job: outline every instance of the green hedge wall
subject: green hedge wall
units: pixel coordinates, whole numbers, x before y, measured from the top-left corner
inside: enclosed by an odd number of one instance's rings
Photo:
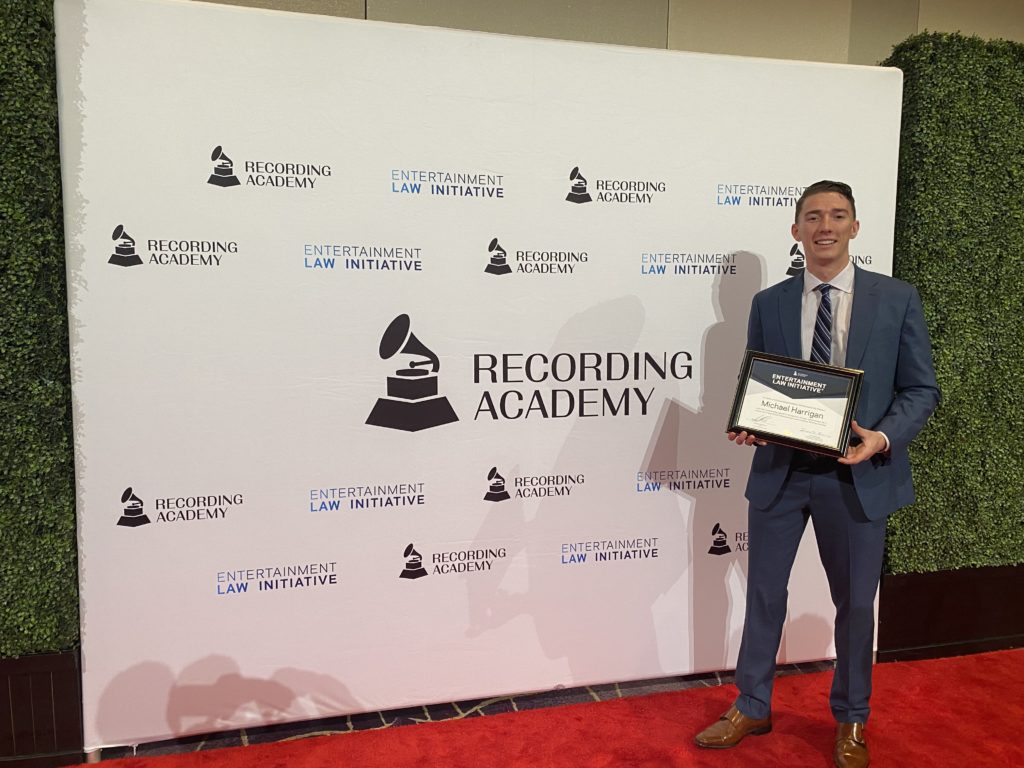
[[[68,339],[53,36],[52,0],[24,0],[0,4],[0,285],[0,657],[69,649],[78,643],[78,609]]]
[[[905,73],[894,266],[895,275],[914,284],[921,292],[931,336],[943,403],[911,448],[918,502],[893,516],[890,522],[887,571],[899,573],[1024,562],[1024,94],[1024,45],[948,34],[919,34],[900,44],[883,64],[900,68]]]

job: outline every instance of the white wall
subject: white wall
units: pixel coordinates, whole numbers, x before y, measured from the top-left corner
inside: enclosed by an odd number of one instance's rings
[[[1024,42],[1024,2],[1017,0],[733,0],[590,0],[572,3],[542,0],[421,0],[196,0],[274,9],[529,36],[738,55],[872,65],[884,59],[895,44],[920,31],[954,32]]]

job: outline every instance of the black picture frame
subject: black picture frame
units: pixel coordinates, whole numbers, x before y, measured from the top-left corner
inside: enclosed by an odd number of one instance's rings
[[[845,455],[851,438],[851,422],[855,414],[861,388],[863,371],[766,353],[748,349],[745,353],[738,378],[737,387],[727,425],[727,432],[745,432],[755,435],[759,440],[813,453],[839,458]],[[812,399],[820,386],[828,400],[840,400],[842,407],[838,437],[836,441],[811,439],[812,428],[799,423],[808,420],[796,414],[809,412],[807,407],[799,407],[799,399]],[[780,386],[794,392],[796,406],[773,405],[772,419],[763,414],[758,422],[751,421],[749,416],[743,417],[749,398],[757,395],[751,392],[751,380],[763,382],[777,374],[782,377]],[[789,395],[780,392],[779,398],[792,399]],[[793,425],[784,431],[778,428],[785,425]]]

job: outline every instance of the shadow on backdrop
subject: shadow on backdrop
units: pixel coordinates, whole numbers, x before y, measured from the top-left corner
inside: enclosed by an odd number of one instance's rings
[[[166,664],[146,661],[117,674],[99,697],[95,729],[105,745],[128,744],[270,723],[312,719],[361,709],[360,704],[342,683],[327,675],[294,668],[278,668],[268,679],[242,675],[235,659],[222,655],[210,655],[187,666],[176,676]]]
[[[737,377],[746,345],[747,324],[752,296],[765,286],[765,259],[756,253],[735,252],[736,275],[719,275],[714,280],[713,297],[716,321],[704,332],[697,371],[701,379],[699,410],[695,410],[676,400],[666,400],[644,462],[644,470],[683,468],[728,468],[728,487],[692,490],[680,488],[673,491],[688,501],[691,512],[689,627],[692,671],[697,672],[733,668],[738,648],[739,633],[729,629],[731,624],[742,623],[747,567],[747,557],[735,535],[746,530],[747,503],[743,495],[752,451],[725,439],[726,425],[736,389]]]
[[[526,614],[534,621],[539,646],[549,659],[565,659],[574,685],[657,676],[663,668],[659,653],[653,606],[681,577],[686,565],[680,559],[661,556],[653,559],[594,562],[592,553],[586,562],[563,564],[560,546],[563,542],[651,536],[655,530],[663,537],[682,541],[686,528],[676,500],[667,494],[655,503],[619,510],[612,517],[595,515],[592,507],[602,503],[601,499],[566,501],[557,497],[529,502],[513,497],[510,501],[489,505],[474,543],[483,547],[498,542],[511,545],[507,558],[497,563],[492,571],[468,580],[471,636],[496,628]],[[596,446],[605,454],[607,465],[621,468],[623,485],[634,482],[627,468],[637,466],[631,447],[608,442],[608,425],[599,418],[575,419],[563,441],[561,429],[546,442],[542,436],[531,456],[509,457],[507,474],[575,474],[590,463]],[[550,353],[602,350],[629,352],[635,349],[647,316],[642,303],[636,296],[625,296],[595,305],[569,319],[556,335]],[[525,555],[527,573],[508,573],[513,563]],[[507,576],[510,583],[526,582],[526,588],[517,592],[500,586]],[[572,494],[588,498],[587,484],[574,488]]]

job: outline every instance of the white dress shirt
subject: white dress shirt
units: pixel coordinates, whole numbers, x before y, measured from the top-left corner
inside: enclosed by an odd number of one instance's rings
[[[845,362],[853,299],[854,275],[854,267],[851,261],[844,269],[829,282],[833,289],[830,293],[832,312],[831,355],[831,365],[845,366]],[[801,331],[801,350],[803,359],[810,359],[814,330],[818,311],[821,301],[821,292],[815,289],[824,282],[805,269],[802,302]]]
[[[854,275],[854,265],[850,261],[844,269],[829,282],[832,287],[830,295],[832,309],[831,364],[837,366],[845,366],[853,299]],[[805,269],[802,299],[801,330],[801,349],[803,358],[810,360],[813,337],[817,314],[821,301],[821,292],[815,289],[824,282]],[[881,433],[885,440],[884,451],[888,451],[890,444],[887,435]]]

